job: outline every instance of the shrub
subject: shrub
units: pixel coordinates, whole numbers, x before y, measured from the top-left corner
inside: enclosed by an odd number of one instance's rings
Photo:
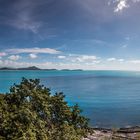
[[[14,84],[10,89],[10,93],[6,94],[0,94],[0,139],[3,140],[79,140],[82,136],[86,134],[86,131],[88,127],[88,119],[80,115],[81,111],[77,104],[73,106],[68,106],[64,99],[65,97],[63,93],[57,93],[54,95],[51,94],[50,90],[42,85],[40,85],[40,81],[38,79],[32,80],[34,79],[25,79],[24,77],[19,85]]]

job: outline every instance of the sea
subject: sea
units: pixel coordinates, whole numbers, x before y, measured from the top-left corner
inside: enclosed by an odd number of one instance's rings
[[[57,70],[17,70],[9,71],[0,71],[0,93],[9,93],[9,89],[14,83],[19,84],[22,78],[22,77],[36,79],[34,78],[40,79],[41,83],[42,84],[51,89],[52,95],[56,92],[63,92],[66,96],[65,100],[67,101],[70,106],[78,103],[81,109],[83,110],[82,115],[90,119],[89,126],[93,127],[116,128],[121,127],[136,126],[140,126],[140,72],[136,71],[90,71],[72,70],[74,71],[64,70],[61,71]]]

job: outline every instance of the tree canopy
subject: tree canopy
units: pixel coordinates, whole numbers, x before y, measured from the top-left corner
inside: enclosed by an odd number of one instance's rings
[[[10,93],[0,94],[0,140],[80,140],[82,136],[84,136],[88,127],[88,119],[81,115],[81,110],[77,104],[73,106],[69,106],[65,100],[65,96],[62,92],[52,95],[50,89],[40,84],[40,79],[27,79],[23,78],[20,84],[14,84],[10,89]]]

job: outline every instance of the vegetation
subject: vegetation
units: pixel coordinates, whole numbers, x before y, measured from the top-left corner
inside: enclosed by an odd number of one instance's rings
[[[0,140],[80,140],[82,136],[86,134],[86,132],[88,125],[88,119],[80,115],[81,111],[77,105],[73,106],[68,106],[64,100],[65,96],[61,93],[56,93],[55,95],[51,95],[50,90],[42,85],[40,85],[40,81],[37,79],[33,80],[31,79],[27,80],[24,77],[19,85],[14,84],[10,89],[10,93],[6,94],[0,94]]]

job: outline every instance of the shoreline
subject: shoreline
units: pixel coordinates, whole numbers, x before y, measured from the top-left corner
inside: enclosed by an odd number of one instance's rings
[[[96,128],[89,128],[89,135],[88,133],[87,137],[86,137],[81,140],[140,140],[140,126],[131,126],[133,127],[128,127],[114,128],[110,129],[112,128],[104,128],[98,127],[100,128],[94,127]]]

